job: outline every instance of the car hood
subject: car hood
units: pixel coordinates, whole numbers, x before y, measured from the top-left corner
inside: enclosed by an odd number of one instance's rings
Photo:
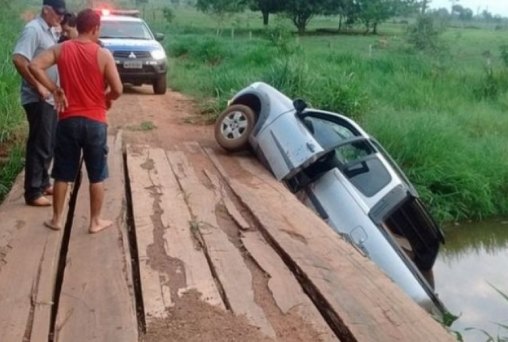
[[[138,51],[151,51],[155,50],[162,49],[161,44],[156,41],[150,40],[125,39],[106,39],[100,38],[100,40],[107,49],[112,50],[119,51],[123,51],[135,49]]]

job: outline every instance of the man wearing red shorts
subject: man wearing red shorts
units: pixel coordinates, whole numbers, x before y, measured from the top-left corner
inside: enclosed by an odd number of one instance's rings
[[[68,183],[74,181],[78,173],[80,158],[82,152],[90,183],[90,218],[89,233],[96,233],[110,226],[113,222],[99,218],[104,197],[104,188],[103,181],[108,177],[107,160],[107,134],[106,111],[111,106],[111,102],[122,94],[122,84],[113,58],[109,51],[99,46],[98,41],[100,30],[100,16],[93,10],[87,9],[80,12],[77,17],[77,29],[79,34],[77,38],[57,45],[41,53],[30,63],[29,68],[37,80],[53,94],[55,101],[55,107],[59,115],[56,137],[55,155],[52,176],[55,180],[54,186],[53,211],[53,218],[45,222],[46,227],[56,230],[61,229],[63,209]],[[45,70],[55,64],[58,66],[61,88],[46,76]]]

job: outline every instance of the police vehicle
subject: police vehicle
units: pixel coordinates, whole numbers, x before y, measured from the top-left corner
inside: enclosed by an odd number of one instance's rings
[[[101,19],[101,27],[100,40],[103,46],[111,51],[115,60],[121,79],[123,83],[128,83],[138,86],[144,84],[151,84],[155,94],[165,94],[166,91],[167,57],[164,49],[159,42],[163,40],[164,35],[160,33],[153,34],[148,25],[139,17],[139,11],[135,10],[120,10],[100,9]]]

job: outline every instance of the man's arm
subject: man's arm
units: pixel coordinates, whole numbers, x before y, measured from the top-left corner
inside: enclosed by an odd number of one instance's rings
[[[53,95],[55,103],[55,108],[58,113],[62,111],[68,106],[68,102],[64,92],[54,81],[47,76],[45,70],[56,64],[60,52],[61,46],[58,44],[42,52],[35,58],[32,61],[28,66],[28,68],[38,82],[39,82]]]
[[[106,94],[106,100],[108,104],[113,100],[119,98],[123,91],[123,87],[116,65],[113,57],[109,51],[105,49],[101,49],[101,52],[104,54],[103,57],[105,61],[104,73],[104,77],[106,82],[109,87],[109,91]]]
[[[36,81],[40,83],[47,89],[52,93],[58,89],[57,84],[47,76],[45,70],[52,66],[56,64],[57,60],[57,54],[59,53],[60,45],[56,45],[42,52],[29,63],[28,68],[30,72],[34,77]]]
[[[42,86],[33,76],[28,68],[30,61],[34,54],[37,47],[37,42],[38,40],[37,33],[32,27],[26,27],[23,31],[14,49],[12,61],[17,71],[39,94],[42,98],[46,99],[50,95],[49,91]]]
[[[12,60],[15,67],[18,73],[35,89],[40,93],[40,88],[41,84],[36,80],[30,71],[29,72],[28,66],[30,62],[29,61],[25,56],[18,54],[14,54]]]

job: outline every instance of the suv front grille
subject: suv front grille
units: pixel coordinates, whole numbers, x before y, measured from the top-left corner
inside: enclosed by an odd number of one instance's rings
[[[129,57],[133,52],[136,57],[137,58],[151,58],[151,56],[150,52],[146,51],[114,51],[113,54],[114,57],[119,58],[129,58]]]

